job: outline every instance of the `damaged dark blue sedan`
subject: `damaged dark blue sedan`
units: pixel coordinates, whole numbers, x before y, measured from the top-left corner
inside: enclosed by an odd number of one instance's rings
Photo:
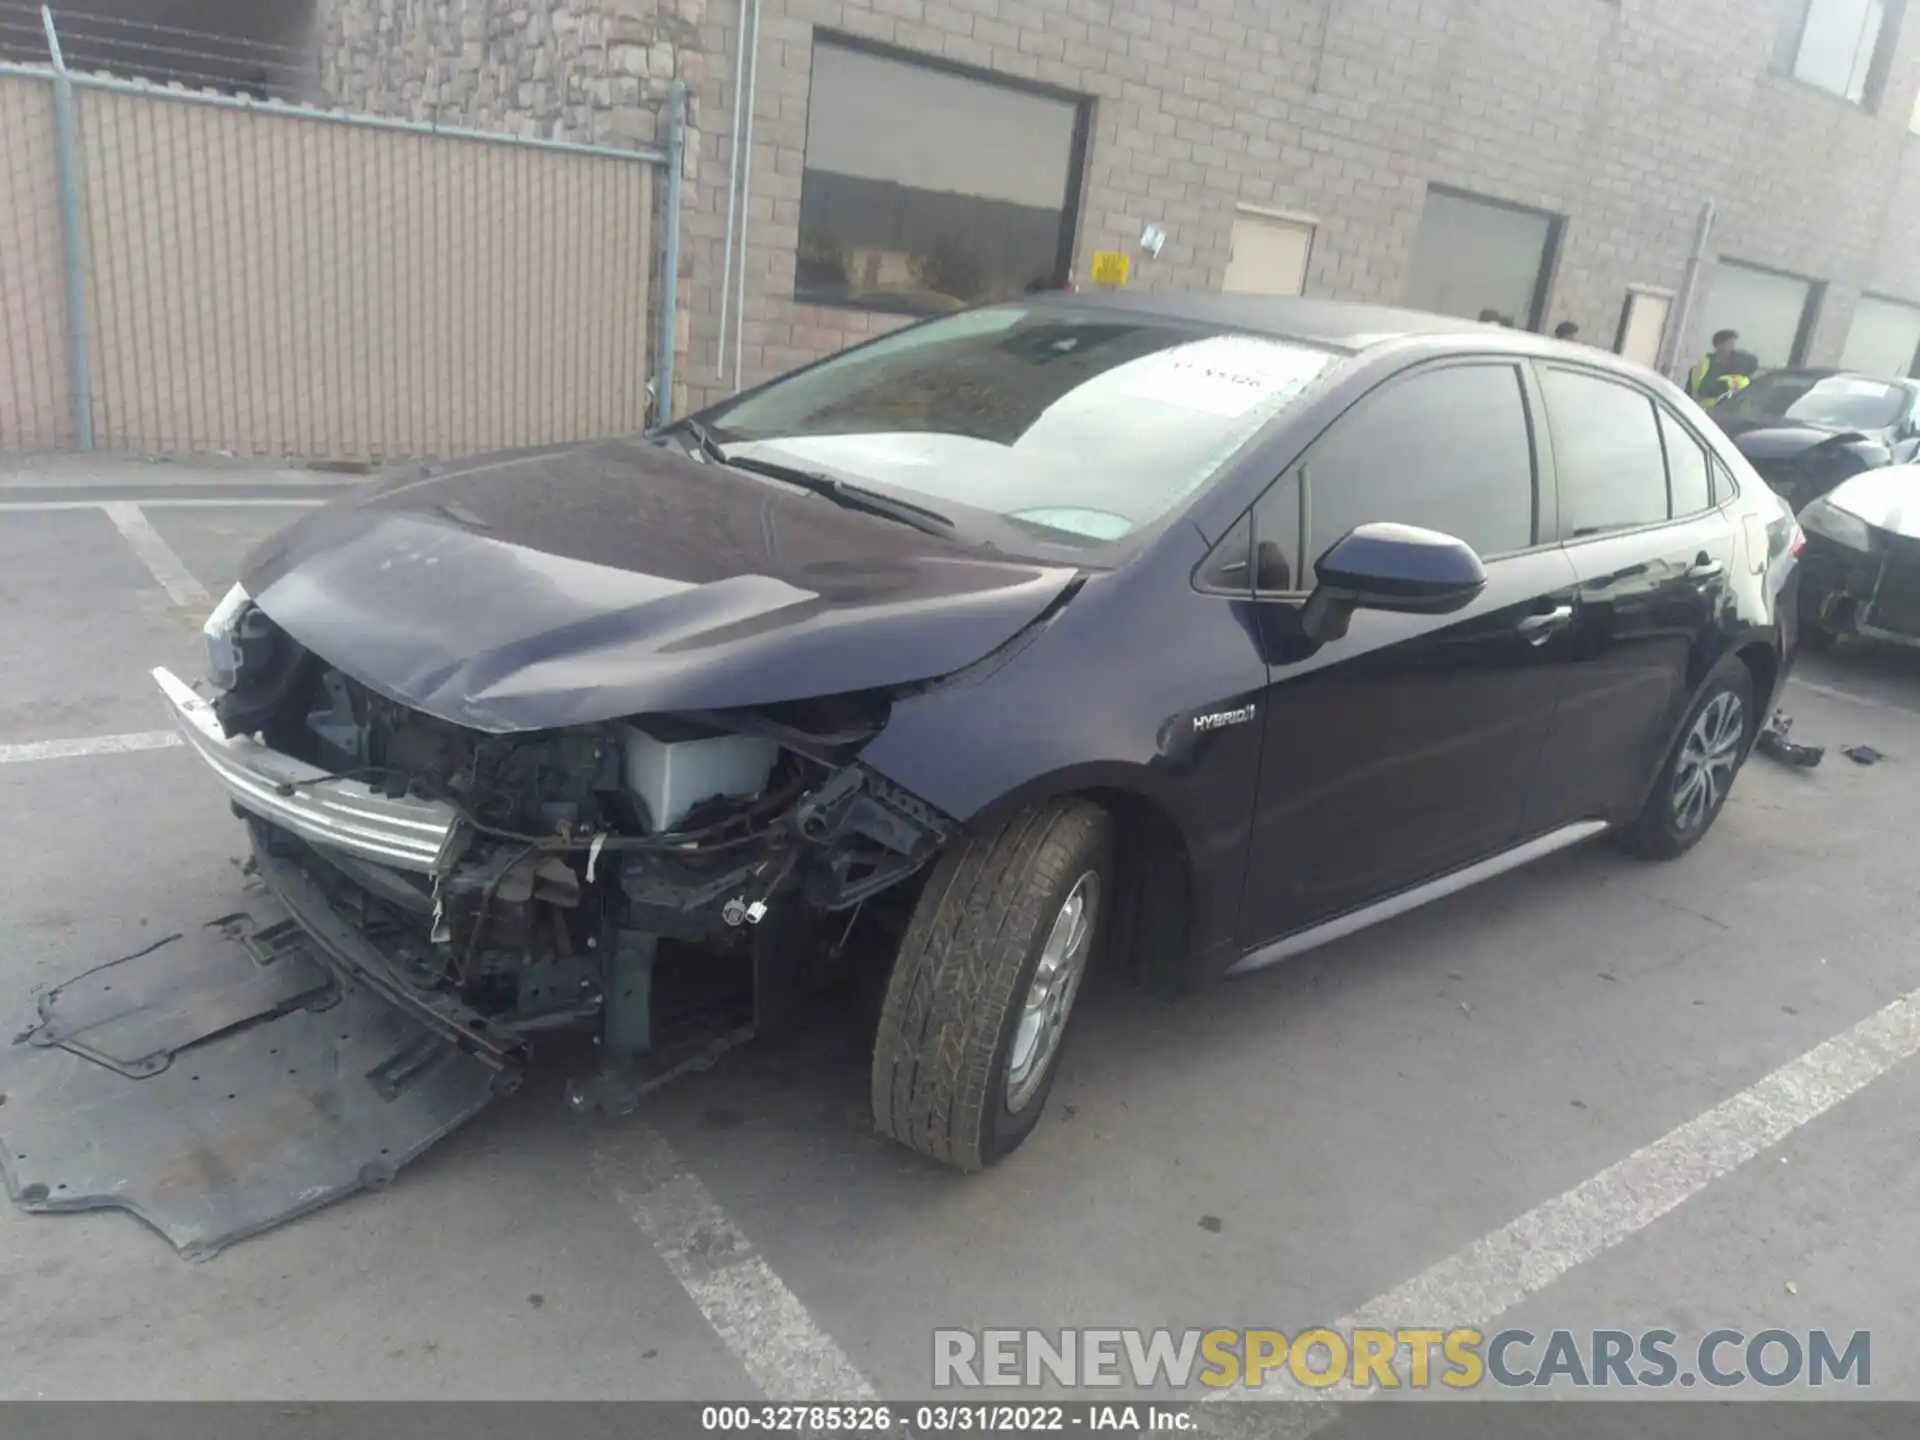
[[[1727,437],[1666,381],[1591,349],[1427,315],[1309,301],[1055,295],[939,317],[785,377],[648,436],[400,472],[315,512],[261,549],[208,624],[209,694],[156,671],[185,735],[249,826],[260,880],[288,914],[287,942],[508,1088],[541,1031],[593,1027],[603,1065],[574,1088],[575,1103],[616,1107],[718,1033],[775,1027],[800,995],[875,956],[872,1116],[883,1134],[965,1170],[1001,1159],[1034,1130],[1088,969],[1102,963],[1167,994],[1260,966],[1606,831],[1647,857],[1679,856],[1711,827],[1792,660],[1797,525]]]

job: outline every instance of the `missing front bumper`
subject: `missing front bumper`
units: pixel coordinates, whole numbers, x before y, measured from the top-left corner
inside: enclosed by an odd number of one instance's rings
[[[332,847],[364,860],[419,873],[432,873],[455,834],[458,820],[451,805],[415,796],[390,797],[355,779],[332,779],[323,770],[269,748],[250,736],[226,736],[210,704],[172,672],[157,667],[150,673],[167,700],[183,738],[240,808],[313,843]]]

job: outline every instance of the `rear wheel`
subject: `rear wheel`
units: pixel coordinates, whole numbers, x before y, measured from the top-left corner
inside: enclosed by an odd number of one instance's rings
[[[1042,1114],[1075,1000],[1105,933],[1113,867],[1110,822],[1105,812],[1088,802],[1067,800],[1020,812],[987,834],[966,839],[943,858],[919,898],[890,975],[876,1036],[871,1075],[872,1110],[878,1130],[923,1154],[965,1170],[977,1170],[1009,1154],[1030,1134]]]
[[[1641,812],[1623,838],[1629,851],[1648,859],[1672,859],[1686,852],[1705,835],[1719,815],[1755,732],[1750,671],[1735,657],[1717,666],[1691,708],[1658,779]]]

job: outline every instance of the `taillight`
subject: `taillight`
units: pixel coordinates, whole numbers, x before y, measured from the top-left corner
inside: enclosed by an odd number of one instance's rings
[[[1793,527],[1789,548],[1790,555],[1796,559],[1801,556],[1806,547],[1807,542],[1805,533],[1796,520]]]

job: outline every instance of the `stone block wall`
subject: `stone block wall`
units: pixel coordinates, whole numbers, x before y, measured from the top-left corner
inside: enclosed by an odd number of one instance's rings
[[[680,377],[694,402],[755,381],[901,323],[896,316],[798,303],[793,296],[814,34],[837,33],[1090,96],[1094,113],[1076,233],[1075,274],[1084,284],[1094,249],[1128,250],[1140,289],[1220,288],[1237,205],[1276,206],[1317,220],[1307,293],[1392,302],[1404,299],[1426,187],[1432,182],[1566,217],[1545,322],[1573,318],[1594,341],[1611,343],[1629,284],[1677,288],[1702,203],[1719,207],[1714,252],[1825,283],[1812,356],[1836,357],[1861,292],[1920,301],[1920,136],[1907,127],[1920,86],[1920,7],[1889,6],[1895,29],[1878,113],[1774,73],[1776,0],[1050,0],[763,0],[745,232],[745,329],[719,361],[736,38],[746,0],[320,0],[324,82],[338,104],[613,144],[653,144],[667,80],[684,77],[693,94],[680,292]],[[1137,250],[1146,224],[1169,233],[1158,257]]]

